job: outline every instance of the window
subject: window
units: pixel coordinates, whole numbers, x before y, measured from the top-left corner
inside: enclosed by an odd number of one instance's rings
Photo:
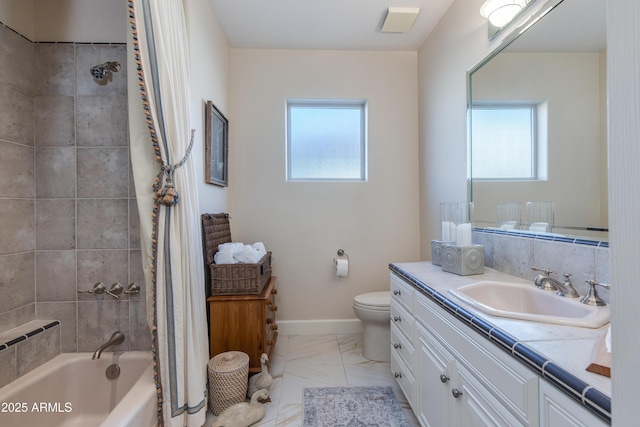
[[[287,105],[287,181],[366,181],[366,101],[294,101],[288,100]]]
[[[547,173],[540,169],[546,161],[538,161],[542,153],[546,151],[537,138],[538,132],[537,114],[538,106],[532,104],[512,103],[493,103],[476,105],[472,108],[471,134],[472,142],[472,179],[503,180],[532,180],[539,179]]]

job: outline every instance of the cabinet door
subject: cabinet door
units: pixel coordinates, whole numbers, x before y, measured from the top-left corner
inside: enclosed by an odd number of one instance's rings
[[[541,379],[539,387],[540,393],[540,425],[546,427],[603,427],[609,424],[570,398],[546,381]]]
[[[413,408],[422,426],[429,427],[439,427],[448,426],[449,411],[448,406],[452,397],[449,392],[452,382],[452,373],[455,373],[453,357],[432,337],[428,331],[418,324],[416,329],[419,347],[417,354],[418,365],[416,377],[420,379],[417,384],[417,405]]]
[[[452,385],[450,396],[454,402],[453,409],[451,414],[453,419],[450,425],[465,427],[497,426],[504,427],[510,427],[523,426],[498,400],[494,398],[490,392],[480,384],[480,383],[471,373],[461,366],[457,366],[457,378],[456,385]]]

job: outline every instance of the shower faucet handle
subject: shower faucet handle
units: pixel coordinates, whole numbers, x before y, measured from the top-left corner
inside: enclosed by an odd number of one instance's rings
[[[130,283],[127,289],[127,290],[124,291],[125,294],[139,294],[141,290],[140,285],[139,285],[135,282],[131,282],[133,283]]]
[[[102,282],[96,282],[91,290],[84,290],[78,289],[77,292],[80,293],[90,293],[101,294],[106,292],[106,287],[104,283]]]
[[[118,282],[111,284],[111,288],[105,292],[116,299],[120,299],[119,294],[121,294],[124,290],[123,286]]]

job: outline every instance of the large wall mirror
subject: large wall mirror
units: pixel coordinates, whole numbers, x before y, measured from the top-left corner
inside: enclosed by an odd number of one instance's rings
[[[605,0],[561,0],[549,12],[509,43],[504,43],[469,73],[470,198],[474,203],[474,222],[477,227],[502,227],[532,230],[525,211],[527,202],[553,202],[553,228],[545,231],[595,240],[608,240],[606,68]],[[504,217],[498,218],[501,205],[500,217],[507,212],[505,207],[520,206],[520,222],[503,223]]]

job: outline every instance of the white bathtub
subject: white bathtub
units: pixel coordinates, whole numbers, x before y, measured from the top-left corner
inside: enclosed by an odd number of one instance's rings
[[[118,353],[104,352],[99,360],[91,360],[92,353],[74,353],[62,354],[0,389],[0,426],[10,426],[67,427],[71,426],[138,427],[157,426],[156,397],[155,384],[153,378],[152,358],[150,352],[130,352]],[[107,379],[105,373],[107,367],[114,363],[119,364],[121,371],[119,377],[113,380]]]

